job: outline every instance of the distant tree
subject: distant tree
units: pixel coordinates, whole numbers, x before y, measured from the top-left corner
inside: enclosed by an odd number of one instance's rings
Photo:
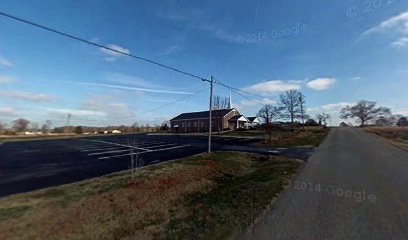
[[[169,129],[169,122],[168,121],[164,121],[160,126],[160,131],[168,131]]]
[[[306,102],[305,100],[305,96],[300,92],[299,91],[298,98],[299,96],[300,110],[300,116],[303,129],[304,131],[304,127],[305,111],[306,110],[305,107]]]
[[[326,127],[327,123],[327,120],[331,118],[331,116],[330,115],[325,113],[324,111],[322,114],[318,114],[316,117],[318,120],[318,124],[321,125],[325,125]]]
[[[258,111],[257,116],[263,118],[267,124],[271,122],[275,119],[279,118],[281,115],[281,108],[277,106],[273,106],[273,105],[268,104],[266,105],[265,105]]]
[[[290,90],[285,92],[285,93],[280,95],[280,104],[282,111],[284,117],[290,118],[291,124],[292,128],[293,127],[295,118],[300,114],[302,113],[301,104],[302,106],[301,99],[302,94],[300,91],[296,90]]]
[[[408,126],[408,121],[407,117],[402,117],[398,120],[397,125],[397,126],[401,127],[406,126]]]
[[[51,120],[46,120],[46,121],[42,126],[41,128],[42,132],[47,133],[48,133],[51,128],[52,123]]]
[[[306,126],[318,126],[319,125],[317,121],[316,123],[316,120],[312,119],[308,119],[305,123]]]
[[[138,122],[134,122],[132,126],[132,132],[139,132],[140,130],[139,123]]]
[[[347,106],[341,110],[341,118],[346,119],[351,118],[355,118],[359,119],[361,127],[365,126],[366,123],[371,120],[377,119],[382,116],[387,116],[391,115],[391,111],[389,108],[383,107],[376,107],[376,102],[369,101],[365,100],[361,100],[356,104],[352,106]]]
[[[27,120],[23,118],[20,118],[13,121],[13,126],[12,128],[17,132],[22,132],[26,130],[30,122],[30,121]]]
[[[0,133],[3,133],[3,131],[5,128],[5,123],[4,125],[1,121],[0,123]]]
[[[32,122],[30,125],[31,129],[33,132],[37,132],[39,129],[39,124],[35,122]]]
[[[217,96],[213,96],[212,110],[218,110],[227,109],[228,107],[228,98],[219,96],[215,95]],[[219,133],[224,130],[223,128],[224,126],[223,121],[223,117],[224,117],[221,111],[214,111],[213,114],[212,118],[215,119],[215,123],[218,133]]]
[[[75,126],[74,133],[77,134],[82,134],[83,133],[83,129],[82,126],[77,126],[76,128]]]

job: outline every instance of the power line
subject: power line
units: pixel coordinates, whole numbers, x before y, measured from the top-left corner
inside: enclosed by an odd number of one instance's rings
[[[257,103],[261,105],[265,105],[265,104],[257,100],[248,98],[248,97],[242,94],[237,91],[236,91],[233,89],[229,88],[230,90],[242,97],[250,101],[256,102]]]
[[[176,72],[195,78],[202,80],[206,78],[201,77],[197,75],[180,70],[166,65],[146,58],[141,57],[128,53],[103,45],[81,38],[71,34],[65,33],[61,31],[42,25],[36,23],[28,20],[23,19],[19,17],[14,16],[1,11],[0,10],[0,15],[32,26],[51,32],[60,35],[85,43],[91,45],[104,49],[124,55],[156,65]]]
[[[264,96],[259,95],[248,91],[232,87],[223,83],[218,80],[214,83],[222,86],[223,86],[230,89],[231,90],[239,91],[247,94],[261,98],[266,99],[273,101],[275,101]]]
[[[196,95],[198,95],[203,92],[208,90],[210,88],[205,88],[207,89],[204,89],[200,91],[193,93],[192,94],[187,96],[174,101],[160,106],[154,108],[144,112],[141,113],[143,114],[148,113],[154,111],[168,106],[184,100]]]

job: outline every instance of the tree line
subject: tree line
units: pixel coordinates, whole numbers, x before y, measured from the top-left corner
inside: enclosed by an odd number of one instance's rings
[[[91,126],[66,126],[52,127],[52,120],[47,120],[41,125],[35,122],[32,122],[24,118],[19,118],[13,121],[12,121],[10,125],[0,122],[0,134],[13,135],[28,132],[35,134],[47,134],[52,133],[56,134],[67,133],[73,133],[77,134],[90,133],[90,134],[97,133],[102,133],[105,131],[109,131],[118,130],[124,133],[151,132],[152,131],[168,131],[169,125],[166,121],[161,124],[152,125],[146,124],[140,124],[136,122],[129,126],[124,125],[114,126],[97,127]]]

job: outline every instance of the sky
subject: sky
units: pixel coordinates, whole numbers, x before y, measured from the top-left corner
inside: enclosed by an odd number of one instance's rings
[[[381,106],[390,107],[394,113],[408,115],[407,91],[408,87],[408,0],[328,1],[315,0],[271,1],[263,0],[189,1],[177,0],[155,1],[79,1],[71,0],[49,1],[28,1],[0,0],[0,11],[56,29],[123,52],[150,59],[205,78],[212,76],[223,83],[256,95],[231,92],[233,106],[244,115],[253,116],[265,104],[275,104],[279,99],[279,94],[290,89],[299,89],[306,97],[307,113],[312,116],[325,112],[332,116],[330,125],[336,125],[343,121],[337,117],[341,108],[362,99],[376,101]],[[54,126],[64,125],[69,117],[70,125],[89,125],[96,126],[128,124],[136,122],[140,124],[158,124],[183,112],[208,110],[209,84],[194,78],[104,49],[89,45],[0,16],[0,122],[10,124],[15,118],[24,117],[35,123],[41,124],[50,119]],[[231,90],[216,84],[213,93],[222,96],[229,96]]]

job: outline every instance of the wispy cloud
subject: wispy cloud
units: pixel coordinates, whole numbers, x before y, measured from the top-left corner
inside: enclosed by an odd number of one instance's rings
[[[134,117],[134,113],[126,103],[121,102],[121,98],[117,96],[107,95],[93,95],[83,101],[79,109],[97,112],[103,112],[105,116],[113,122],[118,121],[116,120],[122,121],[129,118]]]
[[[46,110],[52,113],[56,113],[64,116],[70,114],[74,116],[81,116],[85,117],[88,116],[106,116],[106,113],[98,111],[94,111],[77,109],[59,108],[47,108]]]
[[[224,27],[219,27],[216,23],[208,21],[208,16],[202,11],[198,9],[189,9],[181,13],[173,11],[161,12],[159,13],[159,17],[170,21],[177,22],[181,23],[191,29],[207,32],[214,37],[220,40],[231,43],[241,43],[240,37],[236,34],[232,34]]]
[[[173,54],[181,51],[183,49],[179,46],[174,45],[172,46],[171,46],[162,51],[163,52],[158,53],[158,55],[165,56]]]
[[[408,45],[408,37],[402,37],[400,38],[396,41],[392,42],[392,45],[395,47],[403,47]]]
[[[12,63],[7,59],[3,57],[0,55],[0,66],[7,67],[12,67],[14,66],[13,63]]]
[[[248,87],[247,87],[243,89],[247,91],[254,92],[264,94],[280,92],[283,92],[289,90],[296,89],[300,89],[302,81],[294,80],[285,81],[281,80],[269,80],[269,81],[258,83]]]
[[[119,57],[123,57],[124,55],[120,53],[119,52],[125,53],[125,54],[130,54],[130,50],[126,48],[123,47],[118,45],[115,45],[115,44],[110,44],[106,46],[114,50],[116,50],[116,51],[112,51],[113,50],[105,49],[105,48],[100,48],[100,50],[104,54],[106,55],[105,60],[110,62],[112,62],[112,61],[116,61]],[[119,51],[119,52],[116,52],[116,51]]]
[[[16,116],[15,110],[13,108],[7,107],[0,107],[0,116],[5,117],[12,117]]]
[[[374,34],[379,34],[384,33],[388,31],[394,31],[398,34],[400,35],[398,39],[399,40],[394,40],[391,44],[392,46],[397,47],[403,47],[408,45],[408,11],[406,11],[400,14],[389,18],[377,25],[363,32],[358,40],[359,41],[368,36]]]
[[[237,104],[233,104],[233,108],[234,107],[240,110],[245,110],[249,108],[251,108],[258,105],[275,104],[278,102],[272,99],[264,98],[260,100],[243,100],[241,101]]]
[[[336,80],[337,79],[331,78],[318,78],[307,82],[306,85],[309,88],[316,90],[325,90],[330,88],[335,84]]]
[[[191,92],[179,91],[175,91],[163,89],[154,89],[137,87],[125,86],[121,85],[103,84],[98,83],[82,82],[70,82],[73,83],[83,85],[93,86],[100,87],[110,88],[123,90],[136,91],[146,92],[155,93],[174,94],[186,95],[191,94]]]
[[[13,83],[17,81],[17,78],[10,76],[0,75],[0,84],[4,84]]]
[[[0,91],[0,96],[19,100],[33,101],[36,102],[46,102],[54,100],[52,99],[54,98],[50,96],[45,94],[39,93],[28,92],[20,91]]]

